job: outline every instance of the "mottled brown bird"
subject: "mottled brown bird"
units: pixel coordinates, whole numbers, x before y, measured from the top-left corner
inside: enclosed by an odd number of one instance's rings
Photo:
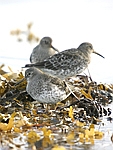
[[[33,64],[28,64],[24,66],[27,67],[36,67],[40,69],[41,70],[46,73],[60,78],[63,79],[77,75],[81,73],[87,68],[89,63],[90,63],[91,59],[91,54],[94,53],[104,58],[103,56],[95,51],[94,50],[92,44],[90,43],[84,42],[86,43],[82,43],[77,49],[74,48],[70,49],[60,52],[59,53],[54,55],[47,59],[42,62],[40,62]]]
[[[31,68],[26,70],[25,73],[25,78],[27,79],[27,83],[26,90],[31,97],[35,100],[39,101],[40,103],[44,103],[49,104],[47,103],[54,104],[58,102],[66,99],[71,93],[68,87],[65,83],[65,82],[60,79],[56,77],[51,76],[44,73],[40,70],[33,67]]]
[[[57,53],[55,52],[59,52],[57,49],[52,46],[52,39],[49,37],[43,37],[40,42],[39,45],[36,46],[33,50],[30,56],[30,62],[33,63],[41,62],[53,55]]]

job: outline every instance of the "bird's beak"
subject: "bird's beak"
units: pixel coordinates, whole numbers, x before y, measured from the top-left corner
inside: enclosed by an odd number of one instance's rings
[[[52,47],[55,51],[59,52],[59,50],[55,48],[51,45],[51,49]]]
[[[95,51],[92,52],[102,57],[102,58],[106,58],[105,57]]]

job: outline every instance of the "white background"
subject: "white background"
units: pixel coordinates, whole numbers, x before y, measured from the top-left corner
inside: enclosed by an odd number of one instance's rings
[[[113,6],[113,0],[23,0],[0,0],[0,65],[4,63],[8,66],[12,67],[13,71],[19,70],[27,63],[29,63],[29,57],[32,50],[38,43],[29,43],[24,40],[24,42],[18,43],[16,37],[10,36],[10,31],[18,28],[21,29],[26,30],[27,23],[33,22],[32,32],[40,38],[46,36],[50,36],[53,40],[53,46],[60,50],[60,51],[71,48],[76,48],[83,42],[89,42],[93,44],[94,50],[106,57],[103,59],[97,55],[92,54],[92,60],[90,66],[89,64],[89,69],[92,77],[94,81],[108,83],[113,83],[113,72],[112,68],[113,62]]]

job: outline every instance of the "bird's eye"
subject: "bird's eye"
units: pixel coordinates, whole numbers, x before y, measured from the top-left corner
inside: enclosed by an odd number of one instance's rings
[[[28,76],[32,75],[31,74],[30,71],[27,75]]]
[[[45,44],[49,44],[49,41],[45,41]]]
[[[91,49],[93,49],[93,47],[91,46],[88,47]]]

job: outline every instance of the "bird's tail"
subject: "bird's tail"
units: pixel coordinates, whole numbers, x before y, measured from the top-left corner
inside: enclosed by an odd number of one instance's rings
[[[41,66],[41,69],[44,65],[44,62],[39,62],[37,63],[36,63],[32,64],[34,63],[30,64],[26,64],[25,67],[21,67],[23,68],[32,67],[36,67],[40,68]]]
[[[34,64],[27,64],[26,63],[25,68],[28,67],[34,67],[36,65]]]

